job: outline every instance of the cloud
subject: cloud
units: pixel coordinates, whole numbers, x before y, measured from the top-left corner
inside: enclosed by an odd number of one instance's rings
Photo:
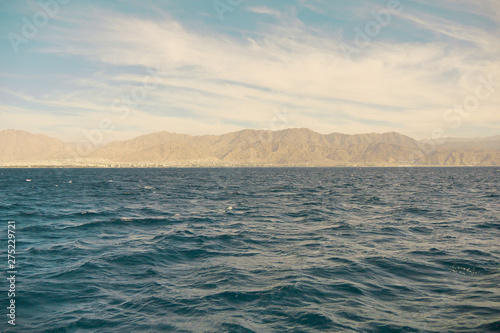
[[[101,118],[117,116],[110,110],[114,100],[122,98],[141,85],[149,69],[159,68],[162,81],[130,110],[130,118],[116,123],[122,130],[115,133],[143,133],[160,130],[192,134],[217,134],[244,128],[269,128],[274,121],[274,110],[284,108],[292,115],[290,122],[279,126],[308,127],[323,133],[336,132],[348,133],[397,131],[420,137],[429,136],[433,128],[447,126],[442,119],[443,113],[471,93],[481,75],[498,72],[500,61],[492,57],[499,43],[484,30],[449,21],[430,15],[401,14],[400,18],[423,29],[469,42],[469,46],[440,41],[392,43],[377,37],[348,62],[341,48],[341,37],[325,38],[299,20],[293,10],[282,12],[263,6],[246,8],[250,12],[275,16],[278,24],[250,39],[231,36],[213,31],[192,29],[171,18],[157,21],[127,16],[96,9],[66,17],[65,24],[44,37],[52,44],[43,48],[43,52],[93,64],[105,72],[86,79],[75,76],[73,83],[80,86],[73,91],[55,92],[44,97],[38,97],[2,89],[22,100],[72,111],[86,119],[80,126],[96,126]],[[480,110],[466,121],[475,126],[498,120],[497,112],[500,90],[487,101],[482,102]],[[69,126],[74,117],[59,121]],[[302,1],[303,6],[313,3]]]
[[[427,0],[418,0],[417,2],[431,6],[441,8],[451,12],[460,12],[466,15],[474,15],[480,17],[483,22],[486,21],[496,22],[498,24],[500,21],[500,7],[497,0],[484,0],[480,1],[460,0],[443,0],[439,1]]]
[[[280,18],[282,17],[282,13],[281,12],[270,8],[265,6],[261,6],[257,7],[249,7],[248,6],[247,11],[259,14],[271,15],[274,16],[279,19]]]
[[[469,42],[486,50],[490,50],[492,47],[496,51],[498,51],[498,40],[492,36],[490,32],[471,26],[453,23],[454,22],[423,13],[416,13],[410,14],[402,12],[400,17],[420,26],[421,27],[438,34],[442,34],[455,39]]]
[[[306,8],[320,14],[325,14],[325,10],[320,7],[320,6],[324,6],[326,4],[321,0],[299,0],[298,3],[298,5]]]

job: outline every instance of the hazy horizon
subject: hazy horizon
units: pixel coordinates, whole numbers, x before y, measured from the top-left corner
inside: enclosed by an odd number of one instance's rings
[[[442,137],[438,139],[426,138],[416,138],[396,131],[361,133],[352,133],[354,134],[336,132],[322,133],[308,128],[300,127],[291,127],[277,130],[261,129],[255,129],[249,128],[217,134],[192,134],[168,131],[166,130],[162,130],[154,132],[144,133],[131,137],[127,137],[111,141],[104,141],[98,145],[104,145],[114,141],[125,141],[132,140],[138,137],[161,133],[162,132],[166,132],[177,135],[200,136],[219,136],[239,132],[248,130],[253,131],[268,131],[275,132],[289,130],[309,130],[322,135],[338,134],[345,135],[356,135],[381,134],[396,133],[407,136],[418,141],[434,141],[438,142],[441,140],[469,140],[480,139],[495,138],[500,136],[500,134],[468,137]],[[66,143],[74,143],[87,142],[89,138],[79,141],[67,141],[55,135],[52,135],[40,132],[32,132],[22,129],[8,128],[6,129],[0,129],[0,132],[7,131],[20,131],[36,135],[45,135],[59,140]]]
[[[496,1],[447,0],[436,3],[425,0],[360,1],[345,3],[328,3],[318,0],[297,0],[289,2],[239,1],[173,1],[165,3],[126,1],[105,3],[94,1],[83,2],[55,0],[44,2],[6,2],[0,10],[1,26],[0,59],[3,65],[0,71],[0,129],[17,128],[74,142],[85,140],[84,132],[110,126],[103,142],[126,139],[162,130],[193,135],[210,134],[218,135],[248,128],[274,130],[289,127],[305,127],[320,133],[381,133],[394,131],[417,139],[449,137],[475,137],[497,135],[500,127],[499,105],[500,67],[500,10]]]

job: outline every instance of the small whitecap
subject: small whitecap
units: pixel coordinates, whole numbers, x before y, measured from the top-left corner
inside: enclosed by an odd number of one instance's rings
[[[226,209],[228,210],[232,210],[233,208],[234,207],[230,206]]]
[[[67,182],[71,184],[73,182],[71,180]]]

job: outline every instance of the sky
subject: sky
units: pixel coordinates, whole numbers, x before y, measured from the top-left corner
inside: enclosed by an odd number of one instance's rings
[[[37,1],[1,1],[0,7],[0,129],[19,129],[53,136],[65,141],[104,143],[159,131],[190,134],[221,134],[249,128],[272,130],[303,127],[325,134],[334,132],[347,134],[397,132],[419,139],[447,137],[474,137],[500,134],[500,5],[498,0],[285,0],[263,1],[241,0],[172,0],[118,1],[41,0]]]

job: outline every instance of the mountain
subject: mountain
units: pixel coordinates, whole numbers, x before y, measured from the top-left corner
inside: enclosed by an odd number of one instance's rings
[[[421,140],[421,142],[430,144],[435,145],[440,145],[448,143],[462,143],[473,142],[475,143],[493,141],[500,142],[500,135],[496,135],[494,136],[485,137],[467,138],[451,138],[449,137],[437,139],[425,139]]]
[[[243,164],[306,165],[328,166],[350,164],[368,164],[391,163],[398,161],[402,156],[405,160],[416,151],[422,155],[420,144],[415,140],[397,133],[351,135],[335,134],[323,135],[307,129],[287,129],[275,132],[260,130],[245,130],[221,135],[191,136],[162,132],[141,136],[134,139],[121,142],[113,142],[95,151],[91,156],[95,158],[109,158],[121,162],[140,162],[147,161],[153,163],[168,162],[209,161],[214,162]]]
[[[10,130],[0,132],[0,165],[9,166],[27,165],[124,166],[370,166],[397,166],[410,165],[431,166],[435,165],[452,166],[487,166],[500,165],[500,136],[486,138],[466,139],[449,139],[438,142],[430,141],[417,141],[407,136],[394,132],[379,134],[375,133],[351,135],[334,133],[324,135],[305,128],[275,131],[259,130],[245,130],[219,135],[195,136],[165,132],[161,132],[144,135],[126,141],[115,141],[91,151],[84,156],[78,156],[75,146],[44,135],[37,135],[22,131]]]
[[[447,148],[456,150],[471,149],[500,149],[500,136],[490,136],[492,137],[476,138],[469,139],[461,138],[451,138],[441,139],[443,140],[437,145],[442,148]]]
[[[424,140],[420,141],[430,144],[433,148],[421,159],[417,163],[424,165],[472,165],[493,166],[500,165],[500,157],[498,153],[500,150],[500,135],[487,137],[477,138],[444,138],[436,140]]]
[[[0,132],[0,162],[26,161],[30,161],[65,158],[70,150],[70,146],[59,140],[42,134],[31,134],[31,133],[19,130],[5,130]]]

